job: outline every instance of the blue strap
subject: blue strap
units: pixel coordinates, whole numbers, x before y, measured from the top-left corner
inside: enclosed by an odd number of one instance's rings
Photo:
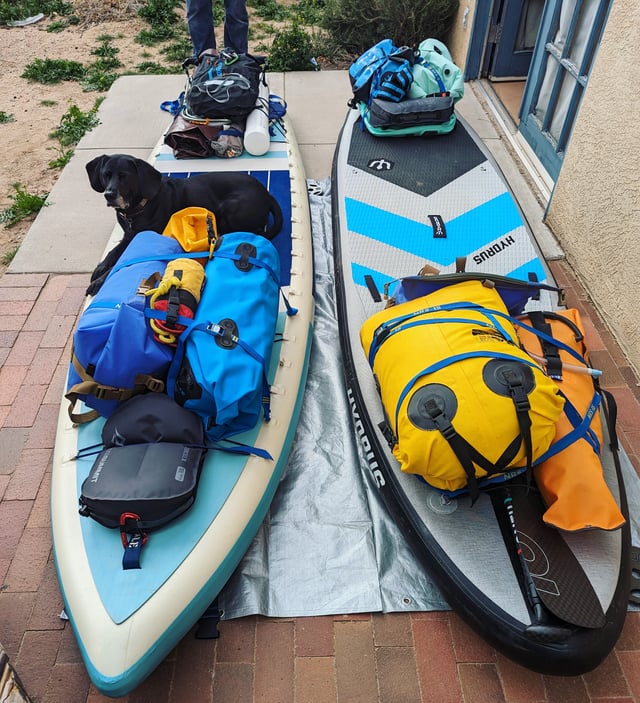
[[[446,87],[439,73],[432,64],[427,61],[423,59],[419,63],[429,70],[438,85],[439,89],[442,93],[448,92]]]
[[[538,465],[550,458],[558,454],[580,438],[584,438],[589,443],[596,454],[600,456],[600,445],[596,435],[591,428],[591,423],[594,415],[601,403],[601,394],[595,393],[585,415],[582,418],[575,407],[565,397],[565,413],[574,427],[572,431],[552,444],[548,450],[534,462],[534,466]]]
[[[174,117],[179,114],[182,108],[185,93],[184,91],[180,94],[178,99],[171,101],[163,101],[160,105],[160,109],[167,112],[171,113]]]
[[[287,316],[294,316],[298,313],[298,309],[290,305],[290,304],[281,287],[279,289],[284,303],[286,308]]]
[[[243,259],[254,265],[264,269],[270,274],[276,285],[280,286],[280,281],[278,276],[272,268],[265,262],[254,257],[246,257],[238,254],[224,253],[214,250],[212,257],[215,258],[224,258],[235,261]]]
[[[168,315],[166,311],[159,310],[150,308],[151,307],[146,306],[144,312],[145,318],[150,319],[154,319],[162,321],[166,321]],[[193,318],[190,318],[182,316],[176,316],[176,322],[182,326],[187,327],[193,323]]]
[[[374,338],[369,351],[369,364],[373,368],[374,359],[382,343],[391,336],[411,327],[427,324],[446,324],[450,323],[471,324],[496,330],[505,340],[513,342],[512,336],[498,323],[496,316],[502,313],[466,301],[461,301],[422,309],[393,319],[381,324],[374,333]],[[402,323],[419,316],[446,311],[455,311],[458,310],[472,310],[482,314],[489,319],[489,323],[476,319],[453,317],[440,317],[433,319],[416,320],[404,325]]]
[[[207,446],[208,448],[234,454],[245,455],[255,455],[268,460],[273,460],[273,458],[269,452],[263,449],[253,446],[244,444],[225,438],[226,439],[214,442],[210,442]],[[221,441],[223,441],[228,444],[221,444]]]
[[[583,366],[588,367],[587,363],[582,355],[574,349],[563,342],[515,318],[510,318],[514,324],[528,331],[560,349],[564,350],[580,362]]]
[[[382,324],[375,333],[377,335],[380,330],[385,330],[394,325],[398,325],[405,320],[425,314],[447,310],[467,309],[481,312],[491,319],[498,317],[508,320],[514,325],[526,330],[553,345],[565,351],[586,367],[589,366],[581,354],[566,344],[508,314],[497,310],[486,308],[477,304],[465,301],[459,302],[425,308],[388,321]],[[446,321],[450,320],[436,320],[435,322]],[[504,330],[499,331],[504,334]],[[507,335],[506,339],[511,339]]]
[[[128,537],[127,544],[123,555],[122,566],[123,570],[136,569],[141,569],[140,560],[143,543],[143,536],[142,532],[136,532]]]

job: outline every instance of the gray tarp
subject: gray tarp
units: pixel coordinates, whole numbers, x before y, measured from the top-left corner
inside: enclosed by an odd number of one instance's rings
[[[305,397],[290,460],[267,517],[245,557],[218,599],[225,619],[257,614],[275,617],[292,617],[380,611],[447,610],[448,604],[408,548],[398,528],[381,501],[355,436],[344,384],[335,307],[335,293],[333,273],[330,181],[309,181],[315,261],[315,325]],[[630,506],[640,506],[640,483],[626,455],[622,457]],[[640,546],[640,527],[633,522],[633,543]]]

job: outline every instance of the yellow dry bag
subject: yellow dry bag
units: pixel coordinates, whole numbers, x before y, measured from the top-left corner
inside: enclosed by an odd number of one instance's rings
[[[556,387],[539,365],[520,348],[516,333],[503,302],[493,285],[479,280],[468,280],[383,310],[366,321],[361,330],[361,342],[377,380],[392,436],[393,452],[403,471],[420,475],[432,486],[452,494],[466,488],[474,500],[485,478],[529,470],[534,461],[545,452],[553,440],[556,422],[562,410],[564,402]]]

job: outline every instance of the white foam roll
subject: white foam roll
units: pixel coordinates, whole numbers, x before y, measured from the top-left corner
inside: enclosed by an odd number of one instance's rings
[[[250,154],[256,156],[260,156],[268,152],[270,140],[268,111],[269,109],[269,86],[261,81],[259,89],[259,93],[255,108],[247,117],[244,136],[244,148]]]

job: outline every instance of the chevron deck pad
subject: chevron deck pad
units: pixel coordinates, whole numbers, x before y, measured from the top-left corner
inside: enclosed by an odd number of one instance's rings
[[[342,185],[348,245],[352,258],[351,273],[368,314],[374,311],[369,302],[371,298],[364,279],[370,275],[380,292],[388,281],[404,276],[416,274],[426,263],[444,274],[456,271],[456,257],[466,257],[466,270],[500,274],[527,280],[552,281],[513,197],[495,166],[460,123],[450,134],[421,138],[418,145],[413,139],[379,138],[373,139],[357,123],[345,125],[352,133]]]

